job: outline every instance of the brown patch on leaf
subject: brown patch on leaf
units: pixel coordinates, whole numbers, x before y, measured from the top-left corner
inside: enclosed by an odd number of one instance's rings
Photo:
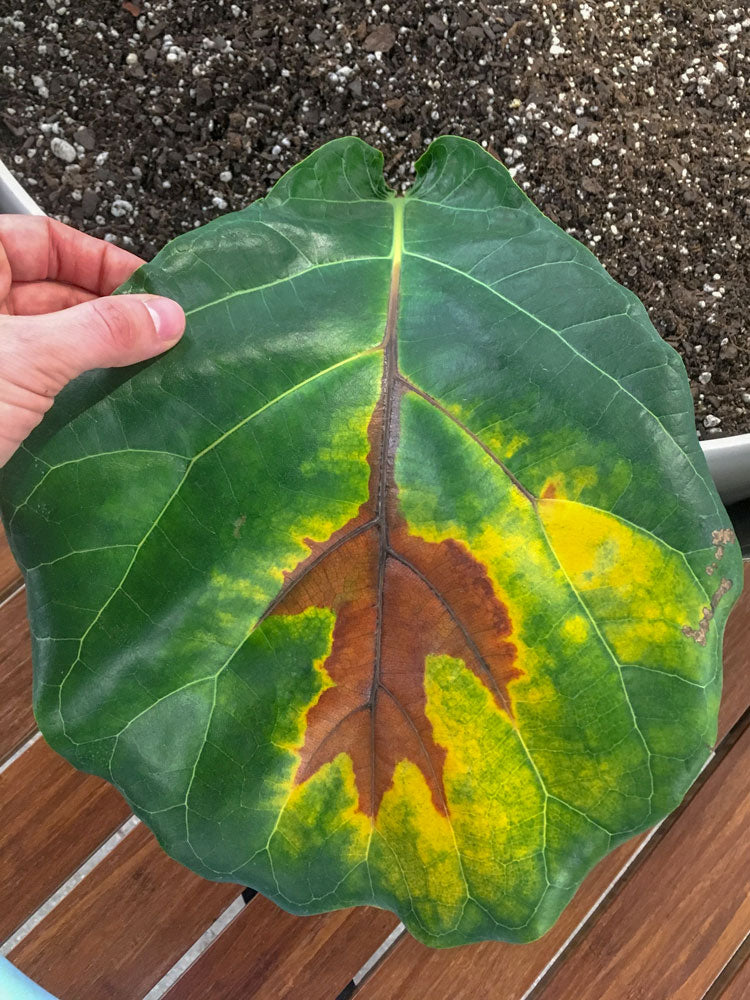
[[[239,539],[242,529],[247,519],[246,515],[243,514],[234,521],[233,526],[233,535],[235,539]]]
[[[714,616],[716,608],[719,602],[732,586],[732,581],[723,577],[711,600],[710,607],[704,607],[701,620],[697,629],[692,628],[684,625],[681,631],[687,636],[695,641],[698,645],[705,646],[710,623]]]
[[[548,483],[545,487],[542,493],[542,499],[555,499],[557,495],[557,488],[555,483]]]
[[[716,530],[712,532],[712,544],[715,546],[724,546],[732,543],[735,539],[735,535],[732,529],[728,528]]]
[[[427,656],[445,655],[462,660],[491,690],[498,706],[510,715],[508,684],[522,673],[515,664],[516,648],[509,639],[512,628],[507,609],[497,597],[485,567],[458,541],[431,542],[412,534],[398,510],[397,488],[393,479],[393,457],[397,440],[398,400],[393,403],[389,442],[385,442],[385,406],[381,398],[368,428],[370,477],[368,497],[354,518],[324,542],[306,540],[311,555],[286,576],[282,592],[268,613],[276,615],[296,615],[311,607],[330,608],[335,616],[331,651],[323,666],[335,684],[325,690],[309,712],[295,785],[304,781],[343,751],[352,758],[361,812],[374,817],[383,796],[392,783],[395,764],[407,757],[422,770],[437,810],[446,811],[442,774],[446,751],[435,742],[426,711],[424,676]]]
[[[449,539],[436,543],[431,543],[411,534],[405,521],[400,517],[392,537],[393,559],[402,560],[412,573],[411,586],[425,595],[430,590],[452,623],[454,630],[450,644],[446,638],[445,647],[434,651],[462,659],[492,691],[498,706],[511,716],[511,706],[507,691],[508,684],[522,674],[515,664],[516,648],[508,639],[512,630],[507,608],[498,598],[486,569],[462,543]]]
[[[723,556],[726,546],[734,542],[736,537],[732,529],[728,528],[713,531],[712,536],[712,544],[715,550],[714,556],[714,560],[706,569],[707,575],[713,575],[719,563]]]

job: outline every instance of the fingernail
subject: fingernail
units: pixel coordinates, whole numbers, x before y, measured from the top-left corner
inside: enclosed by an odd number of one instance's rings
[[[158,338],[167,342],[176,341],[181,335],[185,327],[185,316],[182,307],[174,300],[164,297],[152,298],[145,303],[148,310],[152,317]]]

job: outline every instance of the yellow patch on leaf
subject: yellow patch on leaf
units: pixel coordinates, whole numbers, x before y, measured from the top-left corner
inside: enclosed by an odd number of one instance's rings
[[[589,624],[583,616],[579,615],[573,615],[566,620],[562,627],[562,633],[568,639],[576,643],[582,643],[586,641],[590,635],[591,630]]]
[[[446,749],[444,780],[451,822],[466,869],[471,896],[492,912],[500,904],[505,917],[511,911],[520,926],[528,917],[544,884],[544,813],[546,792],[514,725],[498,707],[488,688],[463,663],[451,657],[428,657],[426,673],[427,713],[438,743]]]
[[[309,702],[304,707],[294,721],[293,737],[290,733],[273,741],[278,745],[297,754],[303,745],[307,726],[307,714],[317,703],[325,690],[336,685],[325,667],[325,663],[329,656],[332,648],[335,616],[329,609],[311,607],[300,614],[280,616],[286,623],[289,635],[304,633],[311,621],[317,619],[327,625],[327,646],[324,652],[314,660],[312,666],[320,681],[320,687]],[[284,723],[287,730],[291,727],[288,718]]]
[[[671,666],[689,679],[696,680],[700,662],[681,629],[699,622],[708,600],[706,593],[698,584],[683,555],[660,542],[655,537],[607,512],[570,501],[540,500],[538,508],[549,542],[565,572],[584,603],[618,661],[663,669]]]
[[[446,932],[457,924],[467,897],[466,885],[450,820],[436,809],[427,783],[421,770],[411,760],[402,760],[396,765],[392,785],[384,795],[375,822],[375,829],[398,860],[398,869],[382,872],[384,879],[396,895],[403,895],[402,879],[419,918],[427,926]]]
[[[317,851],[323,851],[332,837],[336,836],[339,852],[338,863],[345,867],[352,867],[364,861],[371,832],[371,822],[358,808],[358,798],[352,761],[348,754],[342,752],[332,761],[325,764],[304,783],[291,787],[274,832],[284,839],[286,850],[300,858],[315,857]]]

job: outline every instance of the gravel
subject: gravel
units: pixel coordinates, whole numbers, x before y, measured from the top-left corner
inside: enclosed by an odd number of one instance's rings
[[[59,137],[55,137],[51,140],[50,149],[53,155],[67,164],[73,163],[77,158],[76,150],[72,144]]]
[[[750,288],[750,130],[747,87],[750,23],[747,9],[719,0],[619,2],[411,2],[289,2],[192,4],[179,0],[104,5],[93,0],[13,0],[0,18],[0,148],[11,170],[48,213],[150,258],[169,238],[261,196],[281,173],[328,138],[354,133],[385,151],[387,180],[396,187],[408,184],[414,158],[441,133],[462,134],[487,146],[509,166],[517,181],[547,214],[594,250],[613,276],[640,295],[660,333],[681,352],[690,375],[700,436],[750,431],[750,341],[746,319]]]

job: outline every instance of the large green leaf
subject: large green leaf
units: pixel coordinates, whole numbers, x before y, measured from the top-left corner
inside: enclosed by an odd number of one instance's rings
[[[690,394],[681,361],[654,331],[640,302],[610,278],[589,251],[542,216],[494,159],[470,141],[442,137],[419,160],[415,185],[404,199],[385,188],[380,154],[354,138],[332,142],[292,169],[262,201],[173,241],[122,290],[172,294],[188,311],[188,334],[164,359],[122,372],[96,373],[72,386],[3,476],[3,509],[15,552],[25,570],[34,638],[35,710],[46,739],[76,765],[113,781],[174,857],[206,877],[247,883],[299,914],[370,902],[397,911],[413,934],[433,946],[490,938],[527,941],[547,930],[591,866],[610,849],[673,810],[705,761],[716,733],[723,624],[740,587],[740,556],[696,440]]]

